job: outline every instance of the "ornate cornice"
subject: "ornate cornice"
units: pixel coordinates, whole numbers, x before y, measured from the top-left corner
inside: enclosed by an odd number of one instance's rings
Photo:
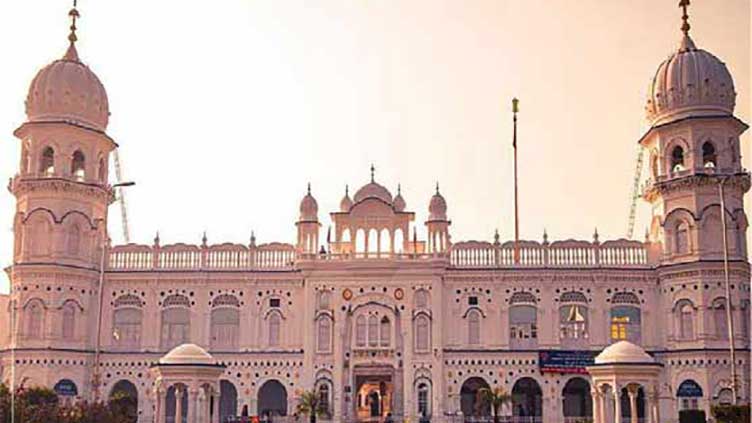
[[[652,181],[644,188],[643,197],[646,201],[651,202],[662,196],[676,192],[689,190],[705,186],[717,186],[724,178],[729,177],[725,184],[726,187],[738,188],[744,193],[748,192],[751,184],[749,173],[744,172],[731,175],[698,173],[692,174],[685,176],[659,181]]]
[[[50,192],[64,194],[68,199],[72,195],[81,198],[98,200],[109,204],[114,201],[114,195],[111,189],[102,185],[72,181],[67,179],[55,177],[31,178],[17,175],[9,181],[8,190],[17,197],[27,194],[38,192],[42,192],[46,193]]]

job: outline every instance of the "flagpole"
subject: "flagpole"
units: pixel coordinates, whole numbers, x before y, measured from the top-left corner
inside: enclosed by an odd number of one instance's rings
[[[519,224],[518,201],[518,171],[517,148],[517,122],[518,104],[519,100],[516,98],[512,98],[513,124],[513,139],[514,161],[514,220],[515,230],[514,253],[514,264],[519,264],[520,260],[519,243]]]

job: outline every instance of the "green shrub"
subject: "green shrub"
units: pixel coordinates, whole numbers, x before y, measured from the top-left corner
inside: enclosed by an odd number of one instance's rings
[[[717,405],[712,407],[711,411],[713,415],[718,423],[750,423],[750,408],[749,403],[745,405]]]

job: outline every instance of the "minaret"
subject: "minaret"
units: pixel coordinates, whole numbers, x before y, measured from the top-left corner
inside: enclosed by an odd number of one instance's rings
[[[682,39],[677,51],[659,66],[650,88],[646,110],[651,129],[638,141],[649,153],[650,180],[643,193],[644,199],[652,205],[653,214],[649,240],[661,244],[662,256],[658,271],[663,299],[662,319],[657,319],[663,327],[669,348],[700,351],[698,358],[728,361],[721,374],[713,373],[712,378],[737,381],[731,389],[735,398],[739,397],[739,376],[745,370],[737,371],[736,349],[748,346],[749,339],[733,331],[734,323],[750,317],[742,312],[744,302],[749,303],[749,291],[741,289],[749,280],[746,239],[747,221],[742,197],[750,188],[750,175],[741,166],[740,136],[749,127],[734,115],[736,93],[731,75],[725,64],[711,53],[697,47],[691,37],[688,12],[689,0],[681,0],[682,14]]]
[[[439,190],[439,185],[437,182],[435,194],[432,197],[429,204],[429,218],[425,223],[428,232],[427,253],[443,253],[447,251],[451,244],[449,232],[449,227],[451,224],[447,217],[447,205],[445,200]]]
[[[307,188],[307,193],[301,201],[299,210],[300,212],[299,219],[296,223],[298,234],[297,248],[299,253],[306,254],[317,254],[319,246],[319,231],[321,225],[318,220],[318,205],[316,199],[312,196],[310,182]]]
[[[14,224],[14,259],[9,271],[11,283],[11,297],[17,307],[18,317],[16,348],[48,348],[58,358],[72,354],[73,350],[86,351],[92,347],[94,337],[98,279],[102,248],[106,237],[107,208],[114,198],[108,182],[108,157],[117,145],[106,133],[109,113],[106,91],[97,77],[80,59],[76,48],[78,11],[74,5],[69,14],[71,21],[68,48],[63,57],[44,67],[31,82],[26,101],[27,120],[13,133],[22,143],[19,171],[10,182],[9,189],[16,198],[16,214]],[[41,368],[31,376],[34,382],[52,387],[57,376],[52,368]],[[89,385],[87,380],[74,380],[83,397]],[[86,372],[82,368],[76,373],[82,375]],[[79,353],[76,362],[81,362]]]

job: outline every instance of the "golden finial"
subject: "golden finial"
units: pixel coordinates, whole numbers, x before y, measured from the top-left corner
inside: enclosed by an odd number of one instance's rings
[[[68,15],[71,19],[70,33],[68,39],[72,45],[74,43],[77,41],[76,29],[77,30],[76,22],[80,15],[77,9],[77,0],[73,0],[73,8],[69,11]]]
[[[687,13],[687,9],[690,4],[690,0],[680,0],[679,5],[682,9],[682,13],[683,13],[682,17],[683,23],[681,29],[685,36],[689,36],[688,35],[690,29],[690,25],[688,21],[689,17]]]
[[[375,182],[375,166],[372,164],[370,168],[371,176],[371,182]]]
[[[518,113],[519,110],[518,107],[519,100],[517,98],[513,98],[512,101],[512,110],[514,114]]]

